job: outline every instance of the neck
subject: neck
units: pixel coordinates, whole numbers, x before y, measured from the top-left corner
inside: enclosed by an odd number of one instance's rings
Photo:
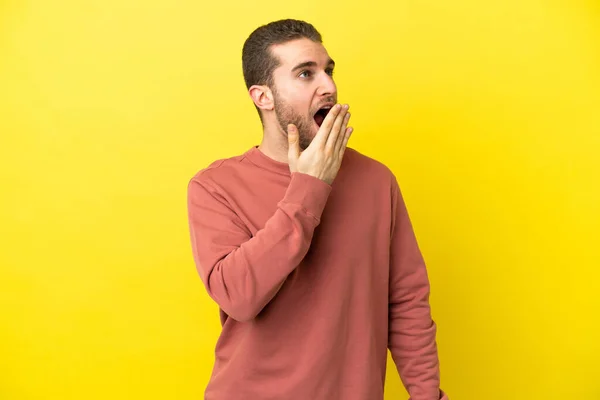
[[[263,138],[261,144],[257,147],[263,154],[276,161],[284,163],[288,163],[288,143],[287,134],[280,129],[277,123],[275,127],[273,124],[265,124],[263,131]]]

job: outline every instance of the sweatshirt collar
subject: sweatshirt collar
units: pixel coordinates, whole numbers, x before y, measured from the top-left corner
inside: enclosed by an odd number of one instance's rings
[[[261,150],[258,149],[258,146],[254,146],[246,152],[246,157],[254,164],[260,167],[282,175],[290,176],[290,172],[289,165],[286,163],[280,162],[273,159],[264,154]]]

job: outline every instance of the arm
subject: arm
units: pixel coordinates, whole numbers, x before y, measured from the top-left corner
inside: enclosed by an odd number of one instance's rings
[[[388,346],[402,381],[412,400],[430,400],[447,399],[446,395],[440,391],[439,365],[436,341],[436,323],[431,319],[429,300],[430,288],[425,264],[416,240],[408,213],[397,182],[394,177],[392,191],[393,212],[392,216],[390,276],[389,320]]]
[[[332,187],[321,180],[305,174],[294,173],[284,197],[278,204],[276,211],[261,230],[253,237],[242,221],[229,206],[217,190],[198,180],[191,180],[188,186],[188,213],[193,255],[200,276],[210,296],[227,315],[239,321],[251,320],[263,309],[279,290],[286,278],[302,260],[308,251],[315,229],[320,222],[320,218]]]

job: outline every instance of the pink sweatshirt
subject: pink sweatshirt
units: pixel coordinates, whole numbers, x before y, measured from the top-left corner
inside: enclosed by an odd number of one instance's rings
[[[350,148],[346,150],[342,166],[332,185],[302,173],[290,173],[288,165],[268,158],[255,146],[242,155],[217,161],[197,173],[188,184],[188,206],[192,248],[197,270],[210,297],[219,305],[222,331],[216,345],[214,370],[205,392],[205,400],[383,400],[388,347],[411,400],[448,399],[440,390],[439,368],[436,344],[436,326],[430,315],[428,277],[395,176],[386,166]]]

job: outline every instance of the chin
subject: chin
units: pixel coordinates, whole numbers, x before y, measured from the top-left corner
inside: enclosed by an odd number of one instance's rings
[[[306,149],[313,141],[318,131],[319,127],[315,122],[311,127],[310,131],[304,131],[301,135],[300,142],[300,146],[302,150],[306,150]]]

